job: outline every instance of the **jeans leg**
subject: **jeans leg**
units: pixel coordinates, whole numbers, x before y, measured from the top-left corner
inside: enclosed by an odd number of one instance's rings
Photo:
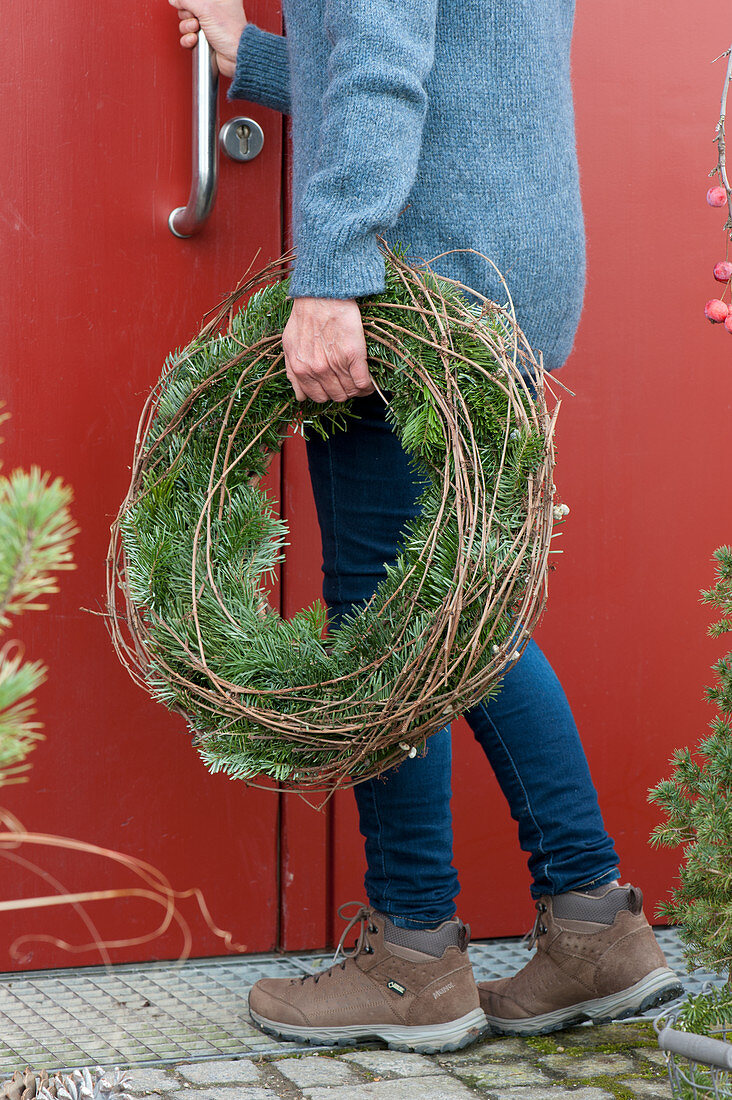
[[[325,440],[311,431],[306,436],[309,468],[323,544],[323,589],[331,624],[337,624],[342,615],[369,598],[385,574],[384,563],[393,560],[404,524],[417,513],[416,502],[420,491],[419,478],[384,417],[384,404],[378,395],[357,399],[352,403],[361,418],[349,421],[347,430],[336,430]],[[453,915],[459,886],[452,860],[451,775],[451,742],[449,725],[428,740],[425,751],[354,787],[368,866],[365,883],[369,903],[404,927],[433,926]]]
[[[394,922],[403,927],[433,927],[455,914],[454,898],[459,891],[457,875],[452,863],[452,823],[450,807],[451,755],[450,727],[446,726],[428,739],[425,754],[404,761],[376,777],[358,784],[354,788],[359,814],[360,830],[365,839],[367,866],[365,885],[370,903],[381,912],[389,914]]]
[[[577,729],[562,687],[537,645],[532,640],[519,661],[507,672],[497,697],[470,709],[465,716],[489,759],[519,827],[519,842],[529,856],[533,897],[617,878],[617,856],[604,826]],[[333,624],[352,607],[368,599],[384,575],[384,562],[392,560],[405,522],[416,514],[420,475],[413,468],[385,419],[382,399],[372,395],[352,402],[361,417],[324,440],[311,432],[306,437],[310,473],[323,543],[324,595]],[[459,886],[452,862],[449,731],[449,727],[427,740],[425,753],[354,787],[368,860],[367,891],[372,905],[405,921],[436,922],[452,915]]]
[[[533,880],[531,892],[534,899],[544,894],[555,895],[580,886],[601,885],[618,877],[618,858],[604,824],[582,744],[566,696],[552,668],[537,644],[531,639],[519,661],[505,674],[498,695],[470,709],[465,717],[486,754],[517,823],[521,849],[530,853],[528,863]]]

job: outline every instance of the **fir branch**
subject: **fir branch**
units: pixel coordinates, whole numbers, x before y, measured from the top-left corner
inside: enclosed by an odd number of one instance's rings
[[[32,720],[35,710],[33,702],[29,697],[44,680],[46,675],[46,668],[38,662],[24,662],[20,648],[16,643],[6,643],[0,651],[0,786],[19,781],[27,766],[22,763],[40,737],[40,723]]]
[[[0,478],[0,629],[6,629],[12,617],[25,611],[46,609],[48,604],[41,602],[43,596],[59,591],[55,573],[74,568],[71,558],[71,543],[77,531],[68,509],[72,491],[58,478],[51,483],[48,474],[42,474],[37,467],[32,467],[30,473],[15,469],[9,478]]]
[[[16,469],[7,477],[0,478],[0,630],[7,628],[13,616],[29,610],[46,609],[43,597],[57,591],[56,572],[74,567],[71,558],[71,543],[77,530],[71,518],[68,506],[72,498],[71,490],[57,477],[53,482],[34,465],[29,473]],[[40,723],[34,720],[35,709],[31,694],[45,678],[46,670],[41,663],[24,661],[21,648],[16,642],[6,642],[0,651],[0,786],[24,780],[27,769],[26,757],[40,737]],[[1,423],[8,414],[0,414]]]
[[[708,700],[717,705],[719,712],[710,724],[712,733],[699,742],[694,751],[687,747],[676,749],[672,757],[673,773],[649,791],[649,801],[661,807],[667,819],[653,830],[650,839],[653,846],[683,847],[678,887],[672,891],[672,899],[661,906],[657,913],[680,924],[689,969],[698,964],[719,971],[728,969],[732,955],[732,726],[727,716],[732,712],[732,656],[731,652],[713,664],[716,683],[705,690]],[[702,601],[723,614],[722,624],[728,626],[732,611],[732,551],[724,545],[715,551],[716,584],[702,592]],[[725,632],[717,622],[709,631],[716,638]]]

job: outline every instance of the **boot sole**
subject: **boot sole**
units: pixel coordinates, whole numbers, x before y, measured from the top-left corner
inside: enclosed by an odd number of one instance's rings
[[[674,972],[668,968],[657,968],[633,985],[615,994],[600,998],[578,1003],[556,1011],[518,1020],[486,1016],[491,1034],[500,1035],[536,1036],[546,1034],[588,1021],[599,1024],[623,1019],[640,1014],[683,995],[684,989]]]
[[[418,1026],[383,1024],[354,1025],[339,1027],[311,1027],[285,1024],[262,1017],[250,1009],[250,1016],[257,1027],[264,1032],[277,1038],[317,1046],[352,1046],[364,1041],[378,1039],[387,1043],[389,1049],[428,1054],[458,1050],[476,1041],[489,1031],[484,1011],[479,1008],[455,1020],[441,1024]]]

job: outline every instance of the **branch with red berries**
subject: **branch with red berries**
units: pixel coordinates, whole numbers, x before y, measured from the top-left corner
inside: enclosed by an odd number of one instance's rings
[[[727,173],[726,161],[725,125],[727,96],[732,74],[732,46],[715,60],[727,56],[728,62],[722,92],[720,117],[716,126],[714,140],[718,149],[718,163],[709,173],[710,177],[716,175],[722,183],[710,188],[707,193],[707,203],[713,207],[727,207],[728,215],[723,227],[726,240],[726,257],[729,257],[729,246],[732,239],[732,191]],[[723,323],[727,331],[732,333],[732,304],[728,304],[723,300],[732,280],[732,263],[726,258],[715,264],[713,271],[714,278],[725,285],[721,298],[710,299],[705,306],[705,315],[712,324]]]

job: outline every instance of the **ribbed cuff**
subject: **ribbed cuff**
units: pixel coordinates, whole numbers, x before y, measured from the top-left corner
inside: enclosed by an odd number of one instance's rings
[[[296,260],[290,283],[290,297],[316,297],[346,299],[362,297],[383,292],[385,288],[385,259],[374,238],[349,239],[336,231],[327,235],[315,229],[306,232],[301,228],[296,235]],[[327,211],[322,218],[327,223]]]
[[[286,114],[290,114],[290,86],[288,53],[286,37],[263,30],[253,23],[248,23],[243,30],[238,46],[235,73],[227,94],[229,100],[241,99],[267,106]]]

